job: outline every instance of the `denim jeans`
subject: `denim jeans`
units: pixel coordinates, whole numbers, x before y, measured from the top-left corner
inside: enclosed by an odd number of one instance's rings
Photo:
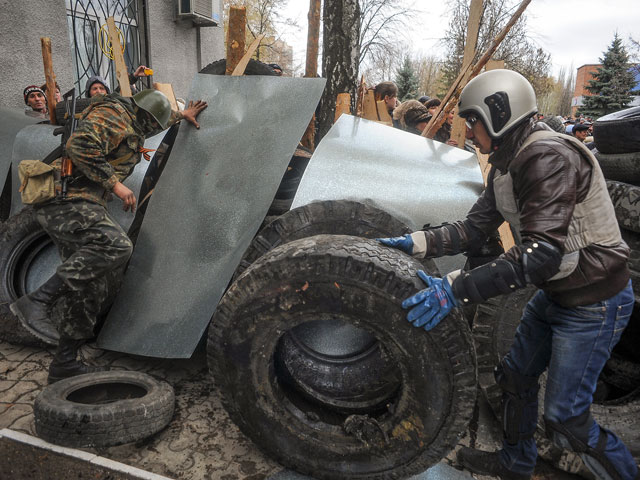
[[[628,322],[634,305],[634,297],[630,281],[626,288],[611,298],[594,304],[569,308],[563,307],[556,303],[543,291],[539,291],[526,306],[512,346],[505,358],[507,366],[525,376],[537,378],[548,368],[544,407],[544,417],[560,424],[583,413],[590,408],[599,375]],[[514,445],[504,442],[500,453],[503,464],[512,471],[526,474],[532,473],[538,456],[534,438],[520,441]],[[632,456],[620,439],[608,430],[605,455],[618,470],[622,478],[632,480],[637,472],[637,466]],[[537,402],[526,407],[519,431],[530,431],[534,429],[537,416]],[[594,421],[589,430],[589,446],[596,447],[600,432],[600,426]]]

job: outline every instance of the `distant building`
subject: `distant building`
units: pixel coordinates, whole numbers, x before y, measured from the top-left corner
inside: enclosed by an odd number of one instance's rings
[[[125,43],[124,57],[128,70],[132,71],[141,64],[151,67],[154,71],[152,82],[171,83],[177,97],[187,98],[193,75],[207,64],[225,57],[224,38],[222,24],[222,0],[211,0],[207,2],[154,0],[25,0],[3,3],[0,25],[0,41],[2,56],[0,67],[0,107],[24,108],[22,92],[26,85],[40,85],[45,83],[40,37],[51,37],[54,74],[63,94],[75,85],[80,93],[84,90],[86,79],[95,74],[103,75],[112,89],[117,85],[112,61],[103,53],[110,49],[101,40],[107,18],[112,15]],[[150,86],[150,79],[146,79],[146,86]]]
[[[584,104],[583,99],[585,96],[589,96],[593,95],[586,89],[590,80],[594,79],[594,74],[597,73],[598,68],[602,67],[602,64],[585,64],[577,69],[576,82],[571,105],[571,112],[574,117],[579,107],[580,107]],[[636,85],[635,90],[640,90],[640,71],[635,70]],[[640,96],[635,96],[629,106],[640,106]]]

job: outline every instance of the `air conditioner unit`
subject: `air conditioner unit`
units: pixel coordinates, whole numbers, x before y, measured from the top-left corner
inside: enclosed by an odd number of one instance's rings
[[[220,0],[177,0],[177,20],[191,20],[194,25],[203,26],[217,26],[221,24],[220,7]]]

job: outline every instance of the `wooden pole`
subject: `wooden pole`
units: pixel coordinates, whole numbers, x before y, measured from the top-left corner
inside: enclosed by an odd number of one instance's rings
[[[320,16],[321,0],[310,0],[308,16],[308,32],[305,73],[305,77],[314,79],[317,75],[317,67],[319,46]],[[311,119],[303,136],[301,142],[303,146],[313,151],[315,144],[315,113]]]
[[[335,116],[334,117],[334,122],[338,120],[338,119],[343,113],[350,114],[351,96],[349,93],[339,93],[337,96]]]
[[[55,76],[52,63],[51,38],[46,37],[41,37],[41,45],[44,68],[44,72],[46,83],[46,94],[48,111],[51,124],[56,124],[55,119],[56,96]]]
[[[483,6],[483,0],[471,0],[470,4],[466,38],[462,65],[464,69],[471,64],[475,55]],[[466,129],[464,119],[456,115],[453,121],[451,135],[451,140],[455,141],[459,148],[464,148]]]
[[[423,137],[432,138],[445,121],[447,115],[455,106],[462,90],[468,81],[478,75],[478,74],[489,60],[511,28],[515,24],[531,1],[532,0],[524,0],[500,33],[496,37],[492,43],[475,65],[470,65],[466,68],[463,68],[456,79],[451,86],[445,97],[422,134]]]
[[[119,83],[120,89],[120,94],[125,97],[130,97],[132,94],[126,64],[124,60],[123,52],[117,28],[113,16],[107,18],[107,22],[109,38],[112,50],[111,49],[115,65],[116,77]]]
[[[227,36],[226,75],[231,75],[245,53],[246,17],[246,7],[241,7],[231,6],[229,10],[229,20]]]

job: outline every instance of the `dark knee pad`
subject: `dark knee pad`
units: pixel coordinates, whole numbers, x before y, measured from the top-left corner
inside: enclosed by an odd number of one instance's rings
[[[588,439],[589,431],[594,421],[589,409],[582,414],[578,416],[570,418],[563,423],[560,423],[544,418],[547,437],[560,447],[574,451],[579,454],[588,468],[596,475],[598,479],[607,480],[623,480],[621,475],[609,459],[605,456],[605,452],[607,440],[607,433],[600,428],[598,441],[595,448],[588,446]]]
[[[510,368],[502,361],[496,368],[494,372],[497,384],[503,389],[502,405],[503,409],[503,429],[505,438],[509,444],[515,444],[519,441],[532,438],[536,430],[537,414],[538,377],[531,377],[523,375]]]

